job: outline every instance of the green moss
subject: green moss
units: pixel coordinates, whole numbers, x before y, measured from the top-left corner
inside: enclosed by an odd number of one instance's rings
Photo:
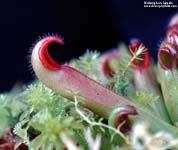
[[[41,149],[46,150],[53,150],[64,149],[66,146],[66,142],[70,143],[70,139],[74,146],[81,150],[87,150],[91,144],[91,140],[88,140],[89,136],[92,140],[94,145],[98,143],[101,150],[109,150],[107,149],[116,150],[121,149],[130,150],[138,147],[138,143],[134,143],[135,137],[133,139],[134,130],[128,134],[123,134],[118,130],[108,125],[107,124],[107,120],[100,117],[89,110],[79,105],[77,99],[71,101],[57,94],[37,80],[28,86],[19,87],[20,90],[16,90],[5,94],[0,94],[0,135],[2,135],[12,128],[14,133],[16,136],[16,148],[22,143],[26,143],[30,150],[37,150]],[[98,53],[89,51],[77,60],[72,60],[69,64],[80,70],[95,80],[105,85],[113,84],[113,90],[118,93],[124,96],[129,96],[139,107],[143,107],[150,105],[151,102],[157,99],[157,97],[151,94],[139,91],[134,94],[135,90],[132,83],[133,81],[133,74],[131,70],[130,64],[126,63],[130,58],[127,52],[121,51],[123,57],[117,61],[111,62],[112,69],[117,70],[113,79],[109,80],[104,79],[100,69],[99,71],[101,55]],[[88,128],[90,129],[91,133],[85,133]],[[68,140],[64,142],[64,136],[68,137]],[[99,136],[101,137],[101,141],[99,140]]]

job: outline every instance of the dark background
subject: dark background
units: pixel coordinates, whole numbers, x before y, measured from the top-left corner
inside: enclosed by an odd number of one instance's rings
[[[1,51],[0,60],[0,92],[8,91],[16,82],[26,83],[32,80],[33,77],[28,68],[29,63],[27,57],[29,54],[29,49],[37,38],[44,35],[46,33],[57,33],[63,36],[65,41],[65,45],[61,49],[57,56],[62,63],[84,53],[86,49],[102,51],[101,52],[116,46],[119,41],[124,41],[128,44],[130,38],[136,37],[141,38],[150,51],[152,55],[155,59],[158,48],[158,46],[165,33],[166,26],[169,21],[170,17],[178,11],[178,8],[143,8],[143,0],[67,0],[30,0],[26,1],[22,0],[11,0],[9,1],[2,1],[0,5],[0,53]],[[177,4],[177,1],[175,0],[173,4]]]

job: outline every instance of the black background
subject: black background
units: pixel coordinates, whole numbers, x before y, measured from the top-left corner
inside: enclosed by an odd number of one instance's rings
[[[84,53],[86,49],[102,51],[101,52],[116,46],[119,41],[124,41],[128,44],[130,38],[137,37],[141,39],[149,49],[153,57],[156,58],[159,42],[163,39],[167,24],[171,16],[177,12],[178,12],[178,8],[143,8],[143,0],[25,0],[11,0],[9,1],[2,1],[0,4],[0,53],[1,51],[0,60],[0,92],[8,91],[16,82],[21,82],[25,83],[31,81],[33,77],[28,68],[29,63],[27,57],[32,43],[40,36],[42,36],[46,33],[57,33],[63,36],[65,41],[65,45],[61,49],[57,56],[62,63]],[[178,4],[176,0],[174,1],[174,4]]]

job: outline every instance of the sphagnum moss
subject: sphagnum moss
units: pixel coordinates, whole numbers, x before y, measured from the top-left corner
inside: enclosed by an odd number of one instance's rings
[[[63,44],[62,38],[53,35],[42,38],[35,46],[36,51],[32,51],[32,65],[37,75],[41,81],[36,80],[28,86],[11,91],[11,92],[0,95],[0,132],[1,138],[0,149],[14,149],[23,150],[28,148],[30,150],[57,150],[61,149],[76,150],[168,150],[178,150],[177,110],[177,105],[176,93],[178,85],[176,74],[177,75],[178,28],[177,15],[171,19],[165,38],[158,54],[158,60],[159,66],[157,70],[152,69],[152,75],[147,69],[151,63],[147,50],[141,41],[139,45],[135,40],[131,42],[130,48],[131,56],[127,51],[128,48],[122,46],[118,49],[103,54],[88,51],[78,59],[73,60],[67,64],[61,65],[55,62],[48,53],[48,46],[55,41],[59,44]],[[157,105],[160,99],[163,100],[163,105]],[[139,77],[143,77],[144,81],[135,80]],[[161,91],[157,92],[158,85],[161,85]],[[158,113],[164,109],[163,113]],[[152,78],[154,73],[154,81]],[[153,63],[153,68],[156,68]],[[54,82],[55,79],[59,79]],[[43,81],[48,80],[48,82]]]

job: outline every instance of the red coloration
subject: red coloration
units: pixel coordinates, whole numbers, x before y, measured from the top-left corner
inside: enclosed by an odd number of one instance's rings
[[[47,69],[52,70],[58,70],[60,69],[60,65],[52,59],[48,52],[48,46],[51,44],[56,42],[57,43],[61,45],[63,45],[63,42],[59,37],[55,36],[48,36],[42,39],[42,40],[37,43],[40,43],[41,41],[41,45],[40,45],[38,53],[39,57],[39,58],[41,62]]]
[[[15,139],[14,133],[13,135],[12,131],[10,131],[8,132],[1,137],[0,140],[0,150],[14,150],[15,142],[14,137]],[[21,144],[17,149],[18,150],[28,150],[28,148],[25,144]]]
[[[158,61],[161,67],[165,70],[171,70],[176,68],[177,66],[177,54],[176,47],[169,43],[165,42],[163,42],[160,47],[160,49],[158,53]]]
[[[107,78],[112,78],[115,73],[110,67],[109,64],[110,59],[109,61],[109,59],[105,59],[105,60],[102,65],[102,70],[104,74]]]
[[[178,33],[178,23],[173,25],[168,27],[166,35],[168,36],[173,33]]]
[[[167,41],[173,45],[174,45],[178,46],[178,24],[175,24],[175,25],[168,27],[166,35],[167,39]]]
[[[122,107],[130,105],[134,107],[135,109],[135,104],[130,101],[124,97],[117,94],[95,81],[90,78],[76,69],[71,67],[67,65],[59,65],[55,63],[49,55],[47,49],[50,43],[55,42],[62,44],[59,38],[51,36],[52,37],[47,37],[41,40],[34,48],[32,54],[31,63],[32,61],[32,66],[38,78],[47,86],[53,90],[57,93],[71,100],[74,100],[75,94],[77,91],[77,96],[80,100],[83,106],[89,109],[95,113],[103,117],[104,118],[108,118],[111,112],[115,109],[119,107]],[[127,115],[132,114],[131,111],[134,111],[129,109]],[[111,59],[109,58],[105,60],[107,62]],[[115,56],[114,53],[113,56]]]
[[[20,145],[19,146],[16,150],[28,150],[28,147],[24,144],[23,143]]]
[[[116,59],[120,58],[119,57],[119,54],[118,49],[115,50],[111,52],[108,52],[108,53],[104,55],[102,63],[102,71],[103,73],[106,77],[107,78],[109,79],[113,77],[115,73],[110,66],[110,64],[111,60]]]
[[[176,16],[172,18],[170,25],[169,25],[166,33],[166,37],[165,41],[163,41],[160,47],[160,49],[158,53],[158,61],[161,67],[165,70],[171,70],[176,68],[177,67],[178,51],[178,29],[177,14]]]
[[[1,137],[0,140],[0,150],[14,150],[15,141],[14,140],[14,136],[12,132],[13,131],[10,131],[8,132]]]
[[[137,111],[136,110],[133,106],[126,106],[130,108],[129,109],[124,111],[123,111],[116,116],[115,119],[114,123],[116,128],[120,125],[122,124],[121,128],[120,126],[120,131],[124,133],[125,133],[131,130],[131,122],[128,117],[128,115],[138,115]]]
[[[0,145],[0,150],[14,150],[14,148],[15,142],[8,142]]]
[[[149,67],[150,65],[150,57],[147,49],[145,49],[144,52],[137,56],[139,58],[141,58],[139,59],[134,59],[132,62],[132,67],[135,69],[137,69],[141,71]],[[132,41],[131,42],[131,43],[129,47],[130,49],[131,56],[133,57],[133,53],[134,53],[140,48],[144,46],[142,42],[139,40],[134,40]],[[143,60],[139,60],[141,59],[142,59]]]
[[[177,66],[178,60],[177,62],[178,56],[178,29],[177,14],[176,16],[172,18],[171,22],[168,27],[166,34],[166,38],[165,41],[163,41],[160,47],[160,49],[158,53],[158,61],[161,67],[165,70],[171,70],[176,68]]]

